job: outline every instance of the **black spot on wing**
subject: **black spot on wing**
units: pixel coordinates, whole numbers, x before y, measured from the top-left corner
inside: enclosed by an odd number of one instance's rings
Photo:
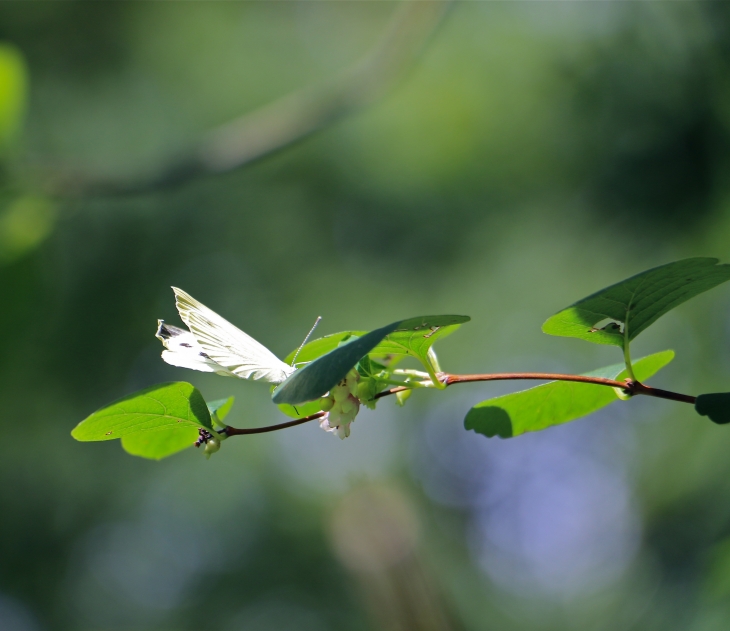
[[[158,320],[158,329],[156,333],[156,337],[161,340],[166,340],[171,339],[182,334],[188,333],[183,329],[170,325],[166,324],[163,320]]]

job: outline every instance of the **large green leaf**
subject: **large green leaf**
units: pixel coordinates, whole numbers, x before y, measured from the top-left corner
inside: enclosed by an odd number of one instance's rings
[[[157,460],[167,457],[192,446],[198,437],[198,426],[187,426],[170,428],[164,427],[158,430],[152,430],[140,431],[123,436],[121,440],[123,448],[132,455]],[[212,419],[219,425],[223,425],[223,421],[229,412],[234,402],[234,396],[206,403]]]
[[[27,73],[24,61],[19,51],[14,47],[7,44],[0,44],[0,150],[8,144],[16,137],[20,129],[25,108],[27,92]]]
[[[552,335],[573,337],[596,343],[623,346],[625,334],[618,326],[611,325],[605,330],[594,330],[595,325],[607,320],[619,322],[628,327],[627,338],[629,342],[664,314],[689,299],[730,279],[730,264],[717,265],[718,260],[713,258],[690,258],[651,269],[597,292],[559,312],[545,322],[541,330]]]
[[[202,395],[194,386],[185,382],[173,382],[156,385],[118,400],[94,413],[77,425],[72,432],[72,436],[79,441],[99,441],[116,439],[138,432],[156,432],[188,428],[196,433],[199,428],[212,429],[210,414]]]
[[[497,436],[506,438],[564,423],[587,415],[617,400],[617,395],[611,387],[574,382],[554,381],[530,389],[484,401],[470,409],[465,419],[465,428],[490,437]],[[636,360],[633,367],[636,377],[641,381],[649,378],[673,359],[675,352],[668,350]],[[628,377],[623,364],[616,364],[584,374],[588,376],[600,377],[622,381]]]
[[[355,366],[362,357],[376,349],[385,337],[391,334],[412,334],[435,336],[442,327],[452,326],[468,320],[467,316],[420,316],[399,321],[362,335],[343,344],[347,334],[339,334],[312,342],[303,348],[302,352],[339,345],[297,371],[273,391],[272,398],[275,403],[295,405],[318,398],[327,392],[346,376],[347,372]],[[424,344],[418,344],[414,341],[413,348],[424,348]],[[401,344],[401,352],[406,348]]]

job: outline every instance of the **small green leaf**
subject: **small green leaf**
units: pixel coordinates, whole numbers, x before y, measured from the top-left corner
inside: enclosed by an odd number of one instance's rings
[[[471,409],[465,419],[465,428],[490,437],[497,435],[506,438],[564,423],[587,415],[617,400],[617,396],[612,388],[600,385],[560,381],[553,381],[530,389],[484,401]],[[637,378],[642,381],[651,377],[674,358],[674,351],[667,350],[634,361],[634,371]],[[621,381],[628,377],[623,364],[616,364],[584,374],[588,376],[601,377]]]
[[[72,436],[79,441],[94,441],[111,440],[138,432],[148,431],[175,430],[182,428],[189,428],[197,433],[198,428],[212,429],[210,414],[201,393],[191,384],[184,382],[173,382],[156,385],[118,400],[94,413],[80,423],[72,432]]]
[[[339,347],[342,343],[348,341],[352,336],[360,337],[366,334],[366,331],[346,331],[328,335],[311,341],[304,345],[297,355],[297,349],[293,350],[283,361],[288,364],[291,364],[295,356],[297,364],[310,362],[326,354]]]
[[[686,301],[730,279],[730,264],[718,265],[718,258],[690,258],[668,264],[648,270],[595,293],[577,302],[548,319],[541,328],[547,334],[577,338],[600,344],[607,344],[623,347],[624,335],[619,328],[608,323],[608,328],[600,327],[597,331],[595,326],[605,320],[617,321],[628,327],[628,341],[632,340],[664,314]]]
[[[315,414],[321,410],[318,398],[316,400],[298,404],[297,405],[281,404],[277,404],[280,411],[292,418],[301,418]]]
[[[714,422],[718,424],[725,424],[730,423],[730,393],[713,393],[699,395],[696,399],[695,406],[696,412],[702,416],[708,416]]]
[[[433,367],[429,359],[429,351],[434,342],[456,331],[462,323],[470,321],[469,316],[461,316],[448,315],[444,316],[427,316],[403,324],[401,328],[406,330],[398,330],[388,335],[369,353],[374,356],[391,355],[403,355],[415,357],[431,372]]]
[[[207,406],[212,420],[218,423],[219,425],[224,426],[222,422],[226,417],[234,404],[235,398],[232,396],[228,398],[207,402]]]

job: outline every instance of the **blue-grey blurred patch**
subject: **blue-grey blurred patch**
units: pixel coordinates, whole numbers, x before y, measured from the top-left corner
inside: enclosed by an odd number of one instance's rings
[[[306,495],[322,493],[337,493],[346,490],[353,480],[359,480],[377,478],[393,470],[398,458],[398,412],[393,401],[385,400],[380,402],[375,412],[363,408],[352,425],[352,435],[346,440],[340,440],[320,429],[315,421],[277,434],[277,452],[271,455],[279,464],[277,471],[293,489]]]
[[[192,602],[201,602],[197,592],[206,593],[207,583],[221,573],[244,564],[260,529],[262,495],[249,468],[234,460],[219,464],[204,462],[204,474],[183,457],[165,462],[149,479],[146,488],[138,490],[141,496],[130,519],[98,525],[79,542],[76,562],[68,577],[71,601],[91,627],[108,628],[147,625],[163,619]],[[235,546],[228,546],[227,541],[235,541]],[[214,478],[222,480],[213,486]]]
[[[0,628],[4,631],[40,631],[41,628],[32,612],[19,601],[6,594],[0,592]]]
[[[427,416],[421,434],[412,451],[413,470],[429,497],[440,504],[464,511],[468,519],[467,534],[474,561],[498,585],[510,591],[560,598],[567,594],[592,592],[617,580],[633,561],[640,544],[640,521],[633,504],[627,473],[632,433],[629,425],[621,420],[621,407],[613,406],[608,414],[597,413],[590,419],[509,440],[493,439],[474,440],[459,423],[451,422],[452,412],[437,408]]]

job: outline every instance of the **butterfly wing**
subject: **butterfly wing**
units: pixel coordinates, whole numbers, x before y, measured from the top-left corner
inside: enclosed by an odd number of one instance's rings
[[[158,327],[156,336],[163,344],[166,350],[162,351],[162,360],[171,365],[206,372],[214,372],[221,375],[235,377],[233,373],[210,359],[200,346],[191,332],[165,323],[163,320],[158,320]]]
[[[278,359],[271,351],[185,292],[173,286],[176,299],[176,306],[182,319],[208,358],[240,378],[265,381],[276,384],[283,382],[295,369]]]

